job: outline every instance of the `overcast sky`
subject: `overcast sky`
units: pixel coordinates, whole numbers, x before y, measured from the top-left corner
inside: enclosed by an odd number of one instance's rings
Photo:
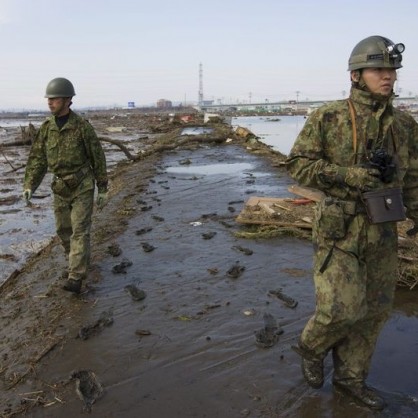
[[[405,44],[404,67],[398,73],[398,90],[405,96],[418,95],[418,2],[414,0],[372,0],[360,2],[335,0],[96,0],[0,0],[0,109],[46,109],[45,86],[54,77],[69,77],[75,87],[74,107],[126,105],[129,100],[140,106],[152,104],[162,98],[177,102],[197,102],[199,86],[199,63],[203,65],[203,90],[205,99],[229,103],[237,101],[294,100],[314,100],[340,98],[350,89],[347,61],[352,49],[362,39],[371,35],[381,35]]]

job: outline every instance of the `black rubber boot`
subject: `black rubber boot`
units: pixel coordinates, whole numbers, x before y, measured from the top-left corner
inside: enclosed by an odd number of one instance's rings
[[[309,386],[313,388],[318,389],[322,387],[324,383],[324,363],[322,358],[318,358],[314,356],[306,349],[299,345],[300,346],[292,346],[292,349],[301,355],[302,359],[301,364],[302,372],[305,379]]]
[[[70,279],[69,278],[63,286],[63,289],[67,291],[72,292],[76,294],[78,294],[81,292],[82,282],[81,280]]]
[[[354,382],[346,381],[334,381],[333,383],[336,390],[345,395],[348,395],[360,404],[374,410],[382,410],[386,405],[384,400],[373,388],[369,387],[363,383]]]

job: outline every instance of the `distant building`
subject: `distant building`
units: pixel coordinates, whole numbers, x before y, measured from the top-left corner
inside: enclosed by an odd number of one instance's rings
[[[129,103],[128,101],[128,108],[135,108],[135,102],[130,101]]]
[[[172,108],[172,102],[168,100],[164,99],[161,99],[157,101],[157,107],[160,108],[169,109],[167,108]]]

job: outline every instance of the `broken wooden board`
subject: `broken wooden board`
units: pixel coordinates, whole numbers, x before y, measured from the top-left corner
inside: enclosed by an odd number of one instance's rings
[[[298,195],[316,202],[318,202],[325,198],[326,195],[321,191],[317,189],[302,186],[296,185],[292,185],[288,187],[288,191],[294,194]]]
[[[308,221],[313,218],[313,212],[314,202],[306,199],[283,198],[263,197],[253,196],[248,199],[244,207],[236,219],[236,222],[244,224],[275,225],[285,227],[291,227],[307,229],[311,229],[311,222]]]

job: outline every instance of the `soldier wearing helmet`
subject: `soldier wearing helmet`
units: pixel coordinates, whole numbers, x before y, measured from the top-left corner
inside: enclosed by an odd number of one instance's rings
[[[32,145],[26,168],[24,182],[24,197],[28,202],[48,171],[52,173],[53,177],[51,187],[54,194],[54,211],[57,234],[60,238],[68,261],[68,268],[63,275],[64,280],[63,289],[77,294],[81,292],[82,282],[87,276],[90,252],[90,234],[95,186],[98,191],[96,203],[100,209],[106,202],[108,182],[105,155],[98,138],[91,124],[70,109],[75,91],[72,83],[67,78],[55,78],[47,84],[45,95],[52,115],[41,126]]]
[[[316,310],[303,330],[298,345],[294,348],[302,357],[302,371],[308,384],[316,389],[324,385],[324,359],[331,351],[334,365],[333,381],[334,388],[372,409],[384,409],[385,402],[378,392],[366,384],[371,360],[379,333],[391,313],[397,276],[397,221],[405,219],[404,206],[408,218],[418,226],[418,125],[412,117],[393,106],[394,86],[405,46],[382,36],[370,36],[357,43],[349,58],[351,88],[348,100],[339,100],[324,105],[311,114],[295,142],[286,162],[288,173],[301,185],[321,190],[325,196],[316,206],[313,227],[314,261],[314,277],[316,296]]]

